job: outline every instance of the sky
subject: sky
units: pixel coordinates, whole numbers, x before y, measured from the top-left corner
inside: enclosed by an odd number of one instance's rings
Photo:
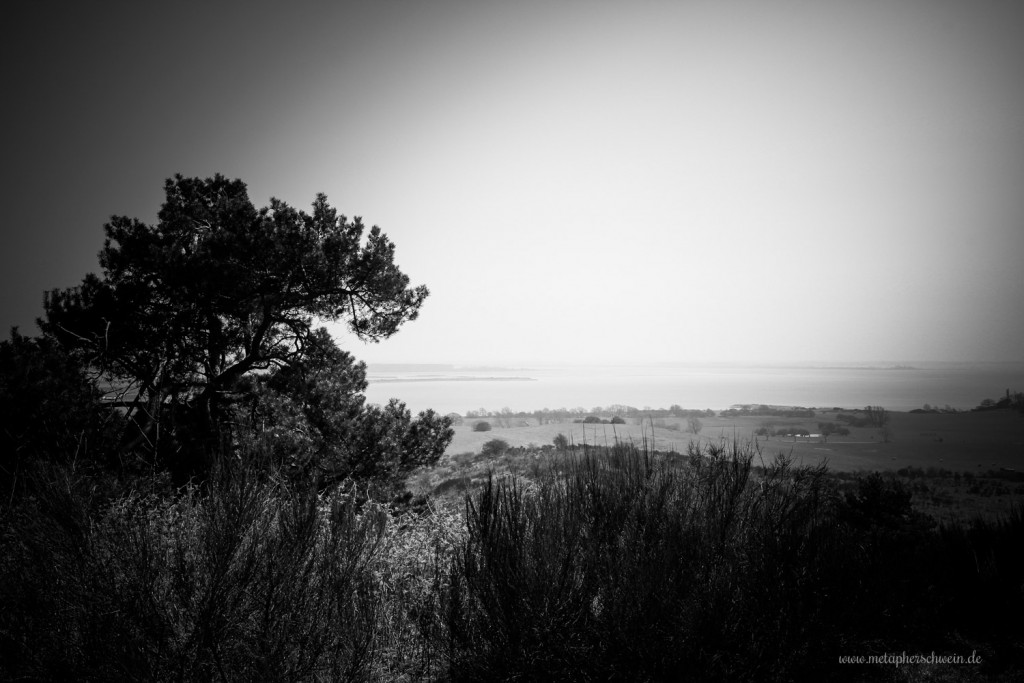
[[[456,364],[861,361],[1024,361],[1024,39],[1024,4],[1016,0],[588,1],[375,0],[371,2],[21,3],[6,9],[2,32],[5,97],[0,323],[34,335],[44,290],[75,285],[97,269],[105,222],[114,214],[155,221],[166,177],[223,175],[244,180],[257,207],[276,197],[304,209],[320,191],[343,213],[380,227],[396,245],[396,261],[410,279],[432,291],[417,319],[379,344],[362,344],[338,325],[330,326],[343,346],[367,362]]]

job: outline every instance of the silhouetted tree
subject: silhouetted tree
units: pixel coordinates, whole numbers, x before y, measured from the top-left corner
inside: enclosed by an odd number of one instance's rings
[[[348,478],[392,479],[422,465],[433,464],[445,450],[453,434],[450,417],[437,415],[431,410],[423,411],[414,421],[403,403],[393,400],[386,406],[364,405],[363,391],[367,387],[365,365],[337,347],[326,330],[321,328],[311,335],[303,359],[264,375],[255,375],[241,385],[245,389],[246,401],[242,416],[249,428],[244,433],[269,444],[288,470],[303,474],[313,469],[322,483]]]
[[[104,226],[106,239],[99,255],[102,275],[87,274],[80,286],[46,293],[40,328],[121,388],[128,419],[139,427],[128,447],[179,459],[186,453],[197,459],[184,469],[203,470],[211,454],[234,440],[238,405],[260,388],[295,402],[288,408],[279,400],[278,414],[291,413],[324,431],[317,438],[326,439],[340,428],[326,407],[311,409],[315,402],[326,400],[348,420],[361,411],[362,370],[337,348],[327,333],[314,327],[314,320],[344,321],[360,339],[376,341],[392,336],[402,324],[415,318],[428,292],[423,286],[413,288],[394,262],[394,246],[375,225],[366,235],[360,218],[350,221],[329,205],[324,194],[317,195],[309,215],[275,199],[258,211],[249,200],[245,184],[219,175],[206,179],[175,177],[165,183],[166,198],[155,225],[117,216]],[[316,364],[326,360],[329,372]],[[255,402],[266,407],[267,396]]]

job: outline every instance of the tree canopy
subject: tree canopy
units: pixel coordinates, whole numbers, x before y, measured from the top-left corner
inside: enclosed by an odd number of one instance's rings
[[[291,428],[311,450],[337,454],[339,439],[355,439],[358,428],[368,429],[373,411],[362,404],[366,368],[338,348],[320,321],[343,321],[361,340],[378,341],[391,336],[406,322],[415,319],[429,291],[424,286],[410,287],[408,278],[394,262],[395,247],[376,225],[367,232],[359,216],[350,220],[330,206],[324,193],[317,195],[308,214],[275,199],[258,211],[249,199],[245,183],[219,175],[205,179],[176,176],[165,183],[166,198],[155,225],[116,215],[104,227],[106,238],[99,256],[101,275],[89,274],[77,287],[46,292],[41,330],[78,355],[117,389],[129,423],[137,425],[129,445],[153,453],[184,450],[208,457],[211,450],[238,443],[239,429],[266,428],[268,413],[280,420],[291,414]],[[437,428],[425,431],[451,435],[446,420],[430,413],[419,417]],[[396,413],[406,418],[391,426],[406,436],[413,426],[404,405]]]

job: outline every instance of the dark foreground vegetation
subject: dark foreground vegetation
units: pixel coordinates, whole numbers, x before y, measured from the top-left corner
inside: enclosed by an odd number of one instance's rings
[[[877,474],[842,483],[821,467],[797,467],[784,457],[765,463],[756,445],[694,443],[684,455],[625,445],[530,454],[530,466],[434,489],[433,497],[414,497],[406,488],[410,475],[436,466],[452,437],[452,418],[425,411],[414,418],[397,400],[383,407],[364,403],[365,367],[340,348],[316,320],[345,321],[363,339],[383,340],[415,317],[428,291],[409,287],[385,235],[339,215],[318,195],[310,215],[276,201],[257,212],[240,181],[177,178],[169,180],[157,225],[116,217],[107,226],[99,276],[89,274],[79,287],[47,293],[38,339],[14,332],[0,346],[0,675],[9,680],[217,680],[221,681],[456,680],[1018,680],[1024,671],[1024,521],[1020,508],[995,521],[935,523],[912,507],[913,488]],[[839,657],[933,653],[974,659],[937,670],[887,664],[839,664]],[[485,457],[508,458],[508,443],[494,438]],[[677,412],[697,435],[702,414]]]
[[[920,680],[921,666],[839,665],[838,657],[902,653],[980,656],[981,663],[942,666],[942,680],[1015,680],[1024,670],[1024,517],[1019,509],[1003,520],[935,525],[911,508],[911,491],[897,481],[870,474],[842,494],[824,468],[795,468],[783,457],[763,466],[755,449],[734,445],[666,455],[623,445],[544,459],[523,476],[493,477],[467,495],[461,511],[456,500],[375,502],[353,489],[320,491],[282,476],[265,452],[219,461],[206,485],[171,489],[156,481],[111,495],[103,478],[59,465],[32,471],[24,494],[4,509],[0,557],[0,669],[11,679],[427,680],[795,680]]]

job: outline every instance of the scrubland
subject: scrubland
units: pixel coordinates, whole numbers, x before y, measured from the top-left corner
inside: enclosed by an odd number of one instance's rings
[[[281,477],[259,452],[221,460],[207,485],[174,490],[159,479],[134,481],[129,488],[93,473],[57,468],[34,472],[28,494],[4,509],[0,554],[0,667],[10,679],[423,680],[863,680],[928,681],[1018,680],[1024,669],[1024,514],[1019,506],[986,518],[965,516],[939,522],[917,506],[922,481],[931,487],[943,473],[832,474],[824,463],[802,464],[762,442],[702,438],[666,451],[641,439],[555,451],[512,450],[487,458],[474,453],[446,457],[436,468],[413,473],[406,494],[385,501],[359,485],[319,491]],[[964,658],[962,664],[839,664],[839,657],[931,653]]]

